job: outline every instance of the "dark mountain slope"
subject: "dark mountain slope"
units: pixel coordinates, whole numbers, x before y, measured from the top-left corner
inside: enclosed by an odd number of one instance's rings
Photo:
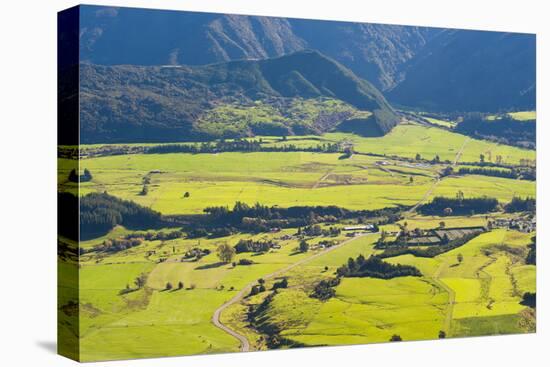
[[[81,141],[85,143],[113,141],[167,141],[205,139],[219,137],[210,125],[206,127],[203,117],[205,113],[221,106],[253,106],[259,100],[269,106],[280,105],[296,99],[325,97],[341,101],[358,109],[371,111],[373,115],[361,122],[362,128],[367,125],[378,135],[388,131],[398,122],[398,118],[380,92],[368,82],[359,78],[343,66],[315,51],[303,51],[274,59],[253,61],[247,60],[201,66],[162,67],[158,66],[107,66],[80,64]],[[330,122],[317,126],[299,126],[303,121],[280,121],[278,126],[283,127],[290,133],[306,130],[310,133],[321,132],[335,127],[341,122],[350,117],[349,113],[333,114]],[[223,138],[252,135],[251,124],[258,122],[246,119]],[[226,127],[218,125],[218,129]]]
[[[81,6],[80,59],[93,64],[112,65],[124,64],[139,65],[203,65],[241,59],[256,60],[282,56],[306,49],[316,49],[350,69],[358,76],[371,82],[398,104],[432,111],[487,111],[533,109],[535,104],[535,36],[531,35],[390,25],[267,17],[126,8],[113,8],[97,6]]]
[[[394,85],[402,79],[400,65],[412,58],[439,29],[388,25],[250,16],[127,8],[110,8],[94,6],[81,6],[81,59],[90,63],[109,65],[123,64],[146,65],[163,65],[167,64],[198,65],[241,59],[262,59],[280,56],[305,49],[317,49],[351,69],[359,76],[371,81],[379,88],[385,89]]]
[[[431,40],[406,68],[406,79],[389,93],[389,98],[399,104],[423,108],[434,111],[485,111],[489,112],[510,109],[535,109],[536,75],[535,55],[536,41],[535,35],[479,31],[447,30]]]

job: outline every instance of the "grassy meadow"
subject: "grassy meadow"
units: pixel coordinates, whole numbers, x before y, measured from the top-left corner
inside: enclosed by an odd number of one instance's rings
[[[370,277],[344,277],[333,289],[335,294],[325,301],[311,296],[319,281],[334,279],[337,270],[351,258],[381,254],[375,246],[382,233],[349,233],[344,227],[364,224],[364,219],[331,219],[318,224],[325,233],[303,234],[295,227],[256,232],[237,231],[219,236],[200,235],[194,239],[184,226],[177,238],[144,238],[135,246],[108,251],[98,247],[137,234],[136,230],[117,224],[108,232],[80,242],[78,312],[81,361],[244,351],[242,343],[213,322],[214,314],[224,305],[218,321],[250,342],[250,350],[294,347],[384,342],[397,335],[405,341],[451,337],[533,332],[533,316],[521,302],[524,292],[536,292],[536,267],[525,262],[533,234],[501,228],[489,230],[459,247],[432,257],[419,257],[409,254],[385,258],[386,263],[412,266],[419,270],[422,276],[402,276],[389,279]],[[500,154],[504,163],[516,166],[523,159],[535,160],[535,151],[474,139],[439,128],[407,123],[399,125],[384,137],[370,138],[341,133],[329,133],[319,136],[262,137],[262,147],[279,147],[290,144],[303,149],[326,143],[353,143],[353,154],[301,151],[277,152],[242,152],[93,155],[81,159],[79,170],[90,170],[92,179],[79,185],[66,179],[75,161],[59,158],[59,190],[84,195],[103,192],[167,215],[192,215],[197,218],[207,207],[226,206],[231,209],[236,202],[264,205],[275,208],[336,206],[354,211],[406,207],[394,221],[380,224],[380,231],[398,232],[405,226],[412,231],[438,228],[443,220],[447,227],[487,226],[489,220],[522,218],[523,213],[504,213],[502,207],[515,197],[535,197],[536,182],[483,175],[441,176],[446,166],[469,167],[483,155],[490,161]],[[472,215],[425,216],[408,209],[439,196],[455,198],[460,191],[466,197],[492,196],[501,204],[496,212]],[[222,245],[236,246],[242,240],[278,243],[267,251],[238,253],[228,262],[221,261],[217,252]],[[60,317],[68,323],[77,315],[70,307],[61,308]],[[140,235],[172,232],[175,228],[143,228]],[[240,111],[220,108],[216,113],[225,118]],[[207,252],[191,260],[185,255],[199,248]],[[286,279],[289,285],[274,291],[275,283]],[[261,283],[265,290],[253,295],[250,290]],[[265,106],[257,106],[257,115],[269,114]],[[299,248],[304,240],[310,247],[304,251]],[[298,112],[306,110],[308,106],[296,106]],[[83,150],[103,147],[83,145]],[[259,310],[252,318],[249,310]],[[77,333],[67,328],[64,333]]]

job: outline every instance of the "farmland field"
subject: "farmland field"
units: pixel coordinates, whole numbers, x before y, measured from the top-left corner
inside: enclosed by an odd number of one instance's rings
[[[386,258],[386,263],[413,266],[421,271],[422,277],[400,277],[391,279],[345,278],[334,288],[334,296],[327,300],[311,298],[312,290],[319,281],[332,279],[337,269],[351,258],[381,254],[376,246],[380,233],[348,239],[342,230],[355,222],[346,220],[321,224],[321,229],[339,228],[337,234],[297,235],[296,228],[279,229],[275,232],[251,234],[237,232],[217,238],[183,236],[157,240],[153,234],[172,231],[170,227],[148,230],[151,237],[138,246],[114,252],[99,251],[98,246],[132,235],[135,231],[119,225],[80,244],[84,252],[80,259],[80,316],[82,360],[225,352],[243,349],[242,343],[211,322],[212,316],[222,304],[229,303],[219,318],[221,322],[248,340],[251,349],[307,345],[336,345],[387,341],[396,335],[405,340],[431,339],[442,337],[530,332],[531,316],[520,302],[524,293],[535,291],[535,266],[524,261],[532,235],[505,229],[495,229],[479,236],[458,248],[433,257],[419,257],[409,254]],[[182,153],[101,155],[82,159],[80,168],[91,171],[94,179],[80,184],[80,196],[104,192],[168,215],[202,215],[207,207],[232,206],[237,202],[283,208],[333,205],[353,211],[413,207],[439,196],[453,198],[461,191],[465,197],[495,197],[503,206],[515,197],[535,197],[535,182],[479,175],[440,176],[447,164],[441,161],[466,162],[486,147],[502,152],[509,152],[508,159],[518,161],[522,150],[474,140],[442,130],[403,124],[383,138],[359,138],[353,135],[327,134],[322,142],[353,141],[356,153],[344,158],[340,153],[296,152],[221,152],[213,154]],[[489,221],[515,219],[517,215],[498,212],[483,215],[453,216],[424,216],[408,211],[397,222],[380,225],[380,231],[399,232],[404,225],[411,230],[427,231],[445,222],[447,227],[486,227]],[[231,263],[251,260],[251,265],[233,265],[219,261],[216,251],[222,243],[234,246],[242,240],[279,243],[277,247],[262,253],[237,253]],[[426,156],[439,155],[440,162],[415,162],[408,152],[417,152]],[[257,280],[267,277],[264,293],[245,296]],[[208,250],[207,254],[189,262],[181,256],[196,248]],[[305,148],[318,141],[310,136],[286,139]],[[262,322],[250,324],[249,309],[260,308]],[[412,135],[410,146],[396,144],[401,134]],[[72,161],[60,161],[60,175],[67,175]],[[289,286],[275,292],[269,290],[284,277]],[[60,190],[75,191],[72,182],[60,180]],[[324,241],[345,244],[334,250],[320,246]],[[281,144],[278,137],[262,137],[265,145]],[[299,251],[299,243],[304,239],[309,242],[310,252]],[[360,154],[381,149],[386,157]],[[445,141],[445,148],[437,144],[442,134],[453,139]],[[134,283],[142,274],[147,281],[136,289]]]
[[[335,205],[350,209],[378,209],[397,205],[410,206],[418,202],[432,186],[438,173],[445,165],[439,164],[412,163],[395,159],[356,154],[346,159],[341,159],[341,154],[300,152],[254,153],[228,153],[211,154],[134,154],[89,158],[82,161],[80,166],[94,172],[94,181],[81,184],[80,195],[95,191],[109,193],[122,198],[131,200],[165,214],[200,214],[206,207],[233,204],[238,201],[251,204],[258,203],[288,207],[298,205]],[[521,150],[492,143],[484,143],[438,129],[404,125],[400,126],[383,138],[358,139],[355,150],[364,152],[379,149],[385,154],[407,157],[412,154],[402,152],[416,152],[430,159],[438,154],[440,159],[459,160],[478,158],[481,151],[486,153],[488,149],[505,155],[506,159],[519,161]],[[535,183],[527,181],[516,181],[485,176],[446,177],[438,185],[432,194],[454,196],[459,189],[472,196],[481,195],[493,196],[502,201],[508,201],[514,196],[534,196]],[[145,176],[149,176],[151,182],[146,196],[140,194]],[[329,134],[334,141],[349,139],[353,141],[356,137],[349,135]],[[401,135],[406,133],[411,145],[405,145]],[[439,141],[445,143],[446,149],[437,145]],[[447,134],[454,140],[449,140],[440,133]],[[184,192],[189,192],[190,196],[183,198]]]

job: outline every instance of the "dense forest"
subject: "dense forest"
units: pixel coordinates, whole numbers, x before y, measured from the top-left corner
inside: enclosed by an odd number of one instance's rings
[[[312,224],[324,222],[335,222],[342,219],[355,219],[359,220],[376,217],[389,223],[399,220],[402,207],[396,207],[373,210],[354,211],[335,206],[298,206],[286,208],[266,206],[258,203],[251,205],[241,202],[236,202],[232,210],[225,206],[204,208],[207,217],[203,223],[205,227],[214,228],[233,228],[252,233],[266,232],[272,229],[281,228],[304,227]],[[195,231],[206,233],[210,232],[206,229],[202,230],[195,227]]]
[[[123,65],[107,66],[84,64],[80,65],[81,81],[81,143],[122,142],[201,141],[223,138],[235,138],[259,135],[289,135],[320,134],[338,127],[340,123],[352,117],[352,111],[368,111],[372,113],[365,119],[357,133],[364,133],[366,129],[378,135],[386,134],[399,122],[399,118],[382,94],[367,81],[359,78],[348,69],[317,51],[308,50],[272,59],[244,60],[201,66],[180,66],[176,67]],[[313,121],[284,115],[292,110],[287,106],[307,101],[313,101],[329,98],[342,106],[348,106],[348,113],[337,108],[319,108]],[[233,118],[225,119],[219,112],[220,105],[230,110]],[[267,119],[253,115],[260,109],[272,118]],[[245,108],[250,115],[237,114]],[[128,107],[133,106],[130,114]]]
[[[257,140],[237,139],[228,141],[223,139],[216,142],[205,142],[198,144],[172,144],[158,145],[145,148],[144,153],[149,154],[178,153],[192,153],[190,154],[207,153],[234,152],[292,152],[301,151],[312,152],[335,153],[340,151],[340,147],[338,143],[324,143],[313,146],[305,147],[300,146],[290,143],[277,146],[268,146],[262,145],[263,141],[261,139]],[[281,141],[285,141],[284,136]]]
[[[444,243],[424,248],[413,247],[413,248],[408,247],[405,243],[395,242],[386,243],[383,245],[377,245],[376,248],[384,248],[384,251],[378,255],[381,258],[389,258],[409,254],[418,257],[432,258],[443,253],[450,251],[463,245],[479,235],[481,233],[473,233],[451,241],[444,241]]]
[[[517,212],[523,212],[525,211],[534,213],[536,210],[536,199],[531,197],[523,198],[517,197],[513,197],[510,203],[506,204],[504,208],[506,212],[510,213]]]
[[[91,193],[80,198],[80,235],[82,239],[99,236],[108,232],[117,225],[123,225],[130,229],[149,229],[157,227],[163,222],[160,213],[141,206],[131,201],[123,200],[106,193]],[[68,200],[63,195],[64,200]]]
[[[472,113],[465,116],[461,122],[454,128],[457,132],[477,138],[494,140],[501,143],[520,146],[528,148],[535,148],[536,144],[536,125],[535,121],[518,121],[506,115],[494,120],[488,121],[485,115],[476,113]]]
[[[417,210],[424,215],[462,215],[481,214],[496,211],[497,209],[498,203],[497,199],[488,197],[464,198],[460,192],[456,198],[440,197],[436,197],[429,203],[424,204],[418,207]]]
[[[388,279],[405,276],[422,276],[421,272],[414,266],[398,264],[392,264],[385,262],[378,256],[370,256],[367,260],[363,255],[359,255],[356,259],[349,258],[347,263],[337,269],[337,274],[342,277],[370,277],[384,279]]]

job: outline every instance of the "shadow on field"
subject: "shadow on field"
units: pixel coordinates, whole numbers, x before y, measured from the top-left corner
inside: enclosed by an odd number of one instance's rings
[[[196,267],[195,270],[203,270],[220,267],[220,266],[227,265],[226,263],[221,262],[217,262],[215,263],[207,264]]]
[[[54,341],[38,341],[37,340],[36,345],[49,352],[55,354],[57,354],[57,343]]]

